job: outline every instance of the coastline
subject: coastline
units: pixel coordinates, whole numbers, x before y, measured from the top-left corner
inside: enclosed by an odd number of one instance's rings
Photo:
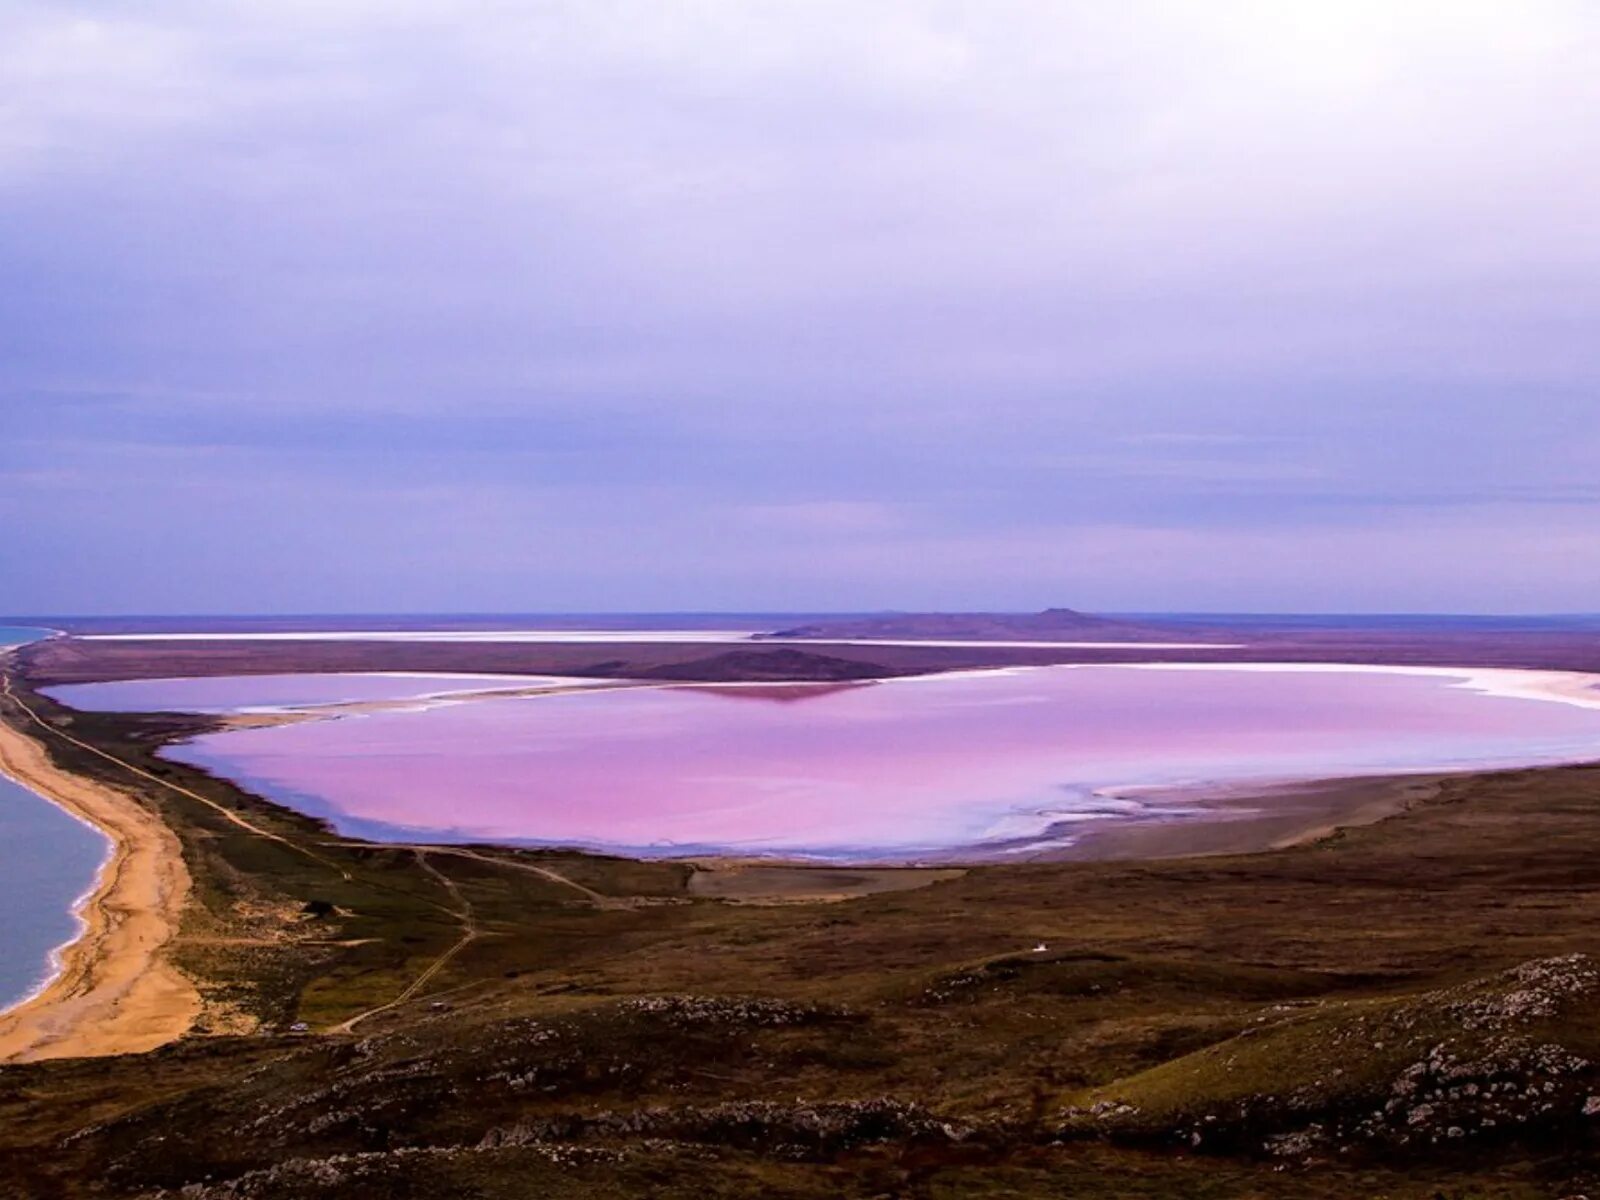
[[[1191,810],[1181,815],[1160,815],[1114,823],[1064,822],[1054,830],[1063,841],[1025,849],[999,862],[1092,861],[1196,857],[1261,853],[1312,844],[1349,829],[1380,822],[1436,795],[1444,781],[1511,771],[1560,769],[1600,760],[1599,745],[1594,754],[1563,761],[1264,781],[1132,788],[1156,802],[1175,802]],[[1203,663],[1199,662],[1113,664],[1146,671],[1262,671],[1399,674],[1457,680],[1451,685],[1492,697],[1531,699],[1600,710],[1600,673],[1555,669],[1291,662]]]
[[[90,889],[74,907],[81,933],[53,954],[54,974],[37,991],[0,1015],[0,1063],[59,1057],[136,1053],[171,1042],[191,1029],[202,1008],[196,987],[166,959],[166,950],[177,936],[191,884],[176,833],[142,805],[119,790],[55,767],[40,740],[0,721],[0,771],[105,835],[112,846]],[[927,856],[914,863],[822,862],[782,857],[697,856],[699,895],[738,902],[803,903],[845,899],[958,876],[968,869],[1001,868],[1011,863],[1177,858],[1258,853],[1304,845],[1405,811],[1437,793],[1441,781],[1536,765],[1379,776],[1346,776],[1172,794],[1193,806],[1193,816],[1158,816],[1108,826],[1070,822],[1062,829],[1073,841],[1001,857]],[[1576,671],[1331,663],[1112,663],[1099,665],[1151,670],[1344,671],[1449,676],[1461,687],[1485,693],[1600,707],[1600,676]],[[816,687],[817,683],[720,683],[652,680],[611,683],[629,687]],[[220,718],[228,724],[271,724],[310,718],[313,714],[277,713]],[[341,711],[359,711],[416,701],[379,701],[337,706]],[[507,694],[494,691],[451,695],[446,703]],[[529,689],[524,696],[566,689]]]
[[[1095,792],[1112,802],[1139,797],[1111,819],[1038,813],[1029,832],[993,833],[979,840],[909,846],[772,847],[685,843],[652,846],[594,841],[557,841],[409,828],[386,834],[378,821],[347,828],[347,834],[377,841],[498,841],[505,845],[551,847],[650,860],[666,858],[713,863],[749,862],[800,869],[904,869],[1052,861],[1261,852],[1325,836],[1340,828],[1369,823],[1403,810],[1436,779],[1600,761],[1600,741],[1585,741],[1560,758],[1452,760],[1439,756],[1409,766],[1402,760],[1320,765],[1320,772],[1189,782],[1111,784]],[[1532,700],[1600,711],[1600,674],[1558,669],[1278,661],[1056,664],[971,669],[837,684],[802,681],[708,681],[600,680],[584,686],[466,692],[445,696],[327,704],[272,714],[219,716],[217,733],[376,712],[621,689],[646,690],[760,691],[778,694],[1054,671],[1100,670],[1412,676],[1491,698]],[[337,823],[337,815],[280,797],[226,766],[201,762],[197,765],[304,814]]]
[[[57,768],[39,742],[0,720],[0,771],[75,817],[94,826],[111,842],[92,886],[76,908],[81,934],[55,953],[56,974],[32,995],[0,1015],[0,1063],[143,1052],[174,1040],[189,1029],[202,1008],[197,990],[166,958],[166,949],[178,934],[191,883],[176,834],[139,803],[113,789]]]
[[[45,958],[45,969],[35,977],[25,992],[0,1000],[0,1018],[34,1000],[62,973],[65,953],[87,932],[85,912],[100,885],[100,880],[115,851],[115,842],[97,825],[71,810],[66,809],[0,770],[0,784],[8,784],[92,833],[102,848],[87,884],[72,899],[67,911],[72,927],[71,934],[50,947]]]
[[[1065,828],[1072,844],[1015,856],[1010,862],[1078,862],[1201,857],[1263,853],[1314,844],[1346,830],[1377,823],[1435,797],[1445,781],[1496,773],[1491,771],[1465,771],[1338,777],[1270,784],[1208,787],[1186,795],[1181,787],[1158,793],[1192,806],[1192,815]],[[1554,766],[1525,768],[1532,770],[1560,770]]]

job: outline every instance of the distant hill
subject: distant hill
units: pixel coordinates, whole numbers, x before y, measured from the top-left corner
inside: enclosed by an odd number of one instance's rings
[[[1067,608],[1051,608],[1035,613],[896,613],[807,624],[777,631],[763,636],[828,640],[847,639],[1010,640],[1073,640],[1142,641],[1175,639],[1177,630],[1086,614]]]

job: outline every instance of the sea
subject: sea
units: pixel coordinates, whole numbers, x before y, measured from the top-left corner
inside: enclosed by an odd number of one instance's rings
[[[8,1009],[40,989],[55,973],[59,951],[78,936],[82,924],[74,913],[79,901],[92,889],[97,873],[111,847],[103,834],[16,782],[0,774],[0,910],[7,917],[0,927],[0,1010]],[[0,647],[21,644],[47,635],[49,630],[0,626]]]

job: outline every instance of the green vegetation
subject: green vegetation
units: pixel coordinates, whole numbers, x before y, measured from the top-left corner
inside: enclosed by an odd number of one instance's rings
[[[1600,956],[1600,767],[1514,772],[1455,779],[1405,815],[1293,851],[1226,858],[982,868],[923,887],[830,904],[740,905],[690,896],[686,865],[481,847],[386,847],[354,842],[151,752],[197,719],[74,713],[29,695],[58,727],[185,790],[172,791],[63,741],[51,749],[68,769],[131,787],[180,832],[198,892],[177,960],[201,984],[209,1009],[197,1035],[153,1054],[0,1068],[0,1196],[331,1198],[588,1196],[773,1197],[1556,1197],[1596,1189],[1600,1100],[1600,968],[1580,955]]]

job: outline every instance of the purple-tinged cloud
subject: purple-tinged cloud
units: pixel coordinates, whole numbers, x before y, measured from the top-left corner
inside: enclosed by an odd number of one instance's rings
[[[0,9],[0,504],[13,554],[6,607],[16,610],[967,607],[1593,609],[1600,579],[1599,125],[1600,13],[1584,3],[883,3],[153,3],[132,8],[20,0]]]

